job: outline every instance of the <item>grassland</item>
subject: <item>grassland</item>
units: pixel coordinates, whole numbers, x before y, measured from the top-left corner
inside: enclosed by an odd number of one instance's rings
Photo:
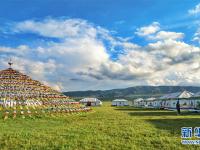
[[[177,117],[176,112],[146,109],[140,109],[129,107],[115,108],[117,107],[110,107],[110,103],[104,103],[104,107],[96,107],[93,112],[81,114],[64,116],[45,117],[29,118],[22,119],[22,118],[4,120],[0,120],[0,149],[69,149],[82,150],[86,149],[91,150],[95,150],[99,149],[104,150],[114,150],[133,149],[137,150],[160,149],[164,150],[187,149],[200,149],[200,146],[182,145],[180,135],[180,128],[184,126],[200,126],[200,115],[198,114],[184,113]]]

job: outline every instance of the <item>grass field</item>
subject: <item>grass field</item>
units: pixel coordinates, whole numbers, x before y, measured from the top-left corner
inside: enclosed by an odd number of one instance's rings
[[[151,149],[160,149],[164,150],[167,149],[171,150],[180,149],[200,149],[200,146],[182,145],[180,135],[181,137],[180,129],[184,126],[200,126],[200,115],[198,114],[184,113],[177,117],[176,112],[145,109],[140,109],[128,107],[117,108],[115,107],[110,107],[110,103],[104,103],[105,106],[93,108],[94,111],[89,113],[73,115],[52,117],[40,117],[32,119],[28,118],[23,119],[19,118],[15,119],[9,119],[5,121],[0,120],[0,149],[71,149],[80,150],[84,149],[93,150],[101,149],[110,150],[137,149],[135,150],[144,149],[146,150]]]

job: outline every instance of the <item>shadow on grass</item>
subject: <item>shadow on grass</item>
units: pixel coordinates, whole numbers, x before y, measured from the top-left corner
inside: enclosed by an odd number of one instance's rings
[[[129,112],[128,114],[132,116],[177,116],[178,118],[177,113],[176,111],[137,111],[135,112]],[[187,112],[182,112],[180,116],[184,116],[195,115],[200,116],[200,115],[199,113]]]
[[[142,108],[128,107],[116,107],[115,110],[126,111],[164,111],[160,109],[150,108]]]
[[[165,130],[169,132],[170,134],[174,135],[181,136],[181,128],[184,127],[196,127],[200,126],[200,113],[199,113],[184,111],[181,112],[181,115],[177,115],[177,112],[175,111],[161,110],[157,109],[139,108],[127,108],[123,107],[125,108],[116,108],[116,110],[126,112],[131,116],[134,116],[143,119],[147,122],[155,126],[155,128],[159,129],[160,130]],[[194,116],[191,118],[187,118],[189,117],[184,118],[184,116]],[[167,117],[175,116],[172,118],[167,118]],[[162,116],[158,118],[157,116]],[[163,119],[162,117],[163,115]],[[146,118],[143,118],[144,117]]]
[[[130,116],[153,116],[151,117],[156,116],[177,116],[177,111],[161,110],[162,109],[148,108],[143,108],[125,107],[121,108],[117,107],[119,108],[115,108],[115,110],[127,112]],[[196,115],[200,116],[200,113],[195,112],[181,111],[181,115],[179,116],[183,116]]]
[[[152,124],[158,129],[163,130],[167,130],[170,134],[174,135],[181,136],[181,128],[184,127],[197,127],[199,126],[200,118],[180,118],[182,119],[178,118],[180,119],[146,119],[146,121]]]

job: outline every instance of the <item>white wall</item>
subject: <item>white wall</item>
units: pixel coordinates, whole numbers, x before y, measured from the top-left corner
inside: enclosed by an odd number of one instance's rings
[[[112,101],[112,105],[115,106],[128,106],[128,104],[129,106],[128,101]]]
[[[179,99],[176,99],[172,100],[161,100],[147,101],[143,101],[145,100],[137,102],[133,101],[132,104],[133,106],[140,107],[144,107],[148,105],[149,108],[149,106],[157,108],[165,107],[163,108],[169,108],[176,109],[176,104],[178,100]],[[198,104],[198,101],[200,104],[200,99],[181,99],[179,100],[181,108],[186,108],[186,109],[190,108],[192,109],[197,108]],[[114,103],[113,101],[113,105],[117,105]]]
[[[102,104],[102,102],[100,101],[94,101],[96,102],[91,102],[91,106],[101,106]],[[82,104],[87,105],[88,102],[79,102]]]
[[[196,108],[197,108],[197,102],[200,101],[200,100],[186,99],[180,99],[179,101],[181,109],[182,108],[190,109],[189,108],[191,109]],[[178,100],[166,100],[166,103],[164,103],[164,107],[169,108],[177,109],[176,108],[176,104]]]

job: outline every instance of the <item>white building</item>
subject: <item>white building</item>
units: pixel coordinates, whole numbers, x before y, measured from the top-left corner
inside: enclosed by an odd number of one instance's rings
[[[129,106],[128,100],[122,99],[116,99],[112,101],[112,106]]]
[[[151,103],[153,103],[153,107],[156,108],[162,108],[162,100],[158,99],[156,99]]]
[[[102,103],[99,99],[95,98],[83,98],[85,99],[81,99],[80,102],[80,103],[85,105],[88,106],[101,106],[102,104]]]
[[[153,107],[154,102],[156,99],[157,98],[151,97],[146,99],[145,98],[146,103],[145,107],[150,107],[148,108]]]
[[[174,93],[166,94],[158,98],[149,98],[145,99],[139,98],[134,101],[134,106],[139,107],[159,108],[168,109],[172,109],[172,110],[176,109],[176,105],[178,100],[179,100],[181,110],[182,109],[200,109],[200,92],[198,92],[194,94],[188,91],[181,91],[183,92],[178,92]]]
[[[160,97],[160,100],[162,100],[161,106],[162,108],[171,109],[176,109],[176,105],[178,100],[179,100],[181,110],[182,109],[193,109],[197,106],[195,106],[195,101],[197,101],[193,99],[194,94],[188,91],[182,91],[184,92],[179,92],[167,94],[163,96]]]
[[[138,98],[132,101],[132,106],[141,107],[142,105],[142,101],[145,99],[141,98]]]
[[[141,107],[147,107],[147,100],[142,98],[141,98],[138,103],[138,106]]]
[[[200,92],[198,92],[194,94],[192,100],[191,100],[193,103],[195,108],[196,108],[200,109]]]

